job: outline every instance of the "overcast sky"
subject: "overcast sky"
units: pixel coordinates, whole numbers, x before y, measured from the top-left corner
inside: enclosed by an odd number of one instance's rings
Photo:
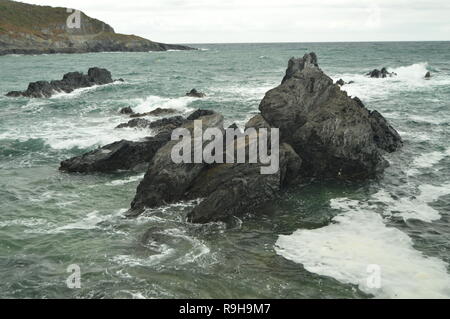
[[[122,0],[21,0],[28,3],[66,7],[78,9],[113,26],[117,32],[142,36],[155,41],[176,43],[283,42],[369,41],[450,40],[450,0],[269,0]]]

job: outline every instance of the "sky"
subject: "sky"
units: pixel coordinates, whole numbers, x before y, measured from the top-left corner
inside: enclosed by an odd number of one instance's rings
[[[90,16],[108,23],[119,33],[134,34],[156,41],[170,43],[225,43],[278,42],[329,42],[352,41],[433,41],[450,40],[450,0],[270,0],[122,0],[22,0],[21,2],[78,9]]]

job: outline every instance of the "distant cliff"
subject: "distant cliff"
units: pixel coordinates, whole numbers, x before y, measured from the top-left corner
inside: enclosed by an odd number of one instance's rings
[[[46,6],[33,5],[7,0],[0,0],[0,55],[9,54],[75,53],[111,51],[113,52],[122,51],[138,52],[176,50],[191,50],[192,48],[186,46],[158,43],[133,35],[116,34],[114,30],[110,25],[96,19],[89,17],[83,13],[76,15],[75,11],[68,13],[66,8],[57,8]],[[73,18],[67,23],[68,19],[73,13]]]

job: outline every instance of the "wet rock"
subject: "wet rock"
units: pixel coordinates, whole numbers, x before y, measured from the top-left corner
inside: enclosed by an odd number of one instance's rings
[[[113,82],[111,74],[108,70],[95,67],[89,69],[87,75],[79,72],[71,72],[64,75],[62,80],[50,81],[52,82],[44,81],[39,81],[30,83],[26,91],[21,92],[15,91],[10,92],[5,96],[14,97],[23,96],[33,98],[48,98],[55,94],[60,92],[69,93],[76,89],[108,84]]]
[[[170,140],[170,132],[165,132],[154,137],[150,137],[141,142],[136,142],[123,140],[102,147],[82,155],[61,162],[60,170],[68,172],[88,173],[95,172],[113,172],[119,170],[141,170],[145,168],[159,149]]]
[[[265,120],[261,114],[258,114],[253,117],[245,124],[245,128],[253,128],[257,129],[262,128],[270,128],[270,124]]]
[[[347,83],[342,79],[339,79],[336,83],[338,85],[343,86]]]
[[[401,137],[398,133],[387,121],[378,111],[372,111],[369,116],[371,123],[372,129],[374,133],[374,139],[376,144],[379,148],[391,153],[397,150],[403,146],[403,143]]]
[[[121,114],[126,114],[126,115],[130,114],[134,114],[134,112],[132,108],[130,107],[126,107],[122,108],[119,112]]]
[[[431,77],[431,72],[427,72],[425,76],[425,79],[430,79]]]
[[[372,71],[366,74],[368,76],[372,78],[384,78],[396,76],[397,74],[394,72],[391,73],[387,71],[387,68],[382,68],[381,70],[375,69]]]
[[[149,116],[154,116],[154,117],[171,115],[172,114],[177,113],[177,110],[168,108],[158,108],[154,110],[149,112],[143,113],[135,113],[130,115],[131,118],[135,118]]]
[[[301,165],[301,160],[291,147],[285,143],[280,146],[280,168],[276,174],[261,175],[261,164],[224,164],[216,165],[204,171],[197,180],[193,182],[194,188],[190,190],[189,196],[194,197],[205,197],[205,199],[190,212],[187,216],[188,221],[195,223],[207,223],[217,221],[226,221],[235,216],[241,216],[244,214],[257,212],[258,208],[277,197],[282,187],[292,182],[292,177],[297,176]]]
[[[273,127],[280,128],[281,141],[290,144],[303,161],[301,173],[305,176],[328,178],[360,179],[374,176],[383,171],[387,164],[382,155],[382,150],[389,149],[396,149],[399,143],[390,130],[386,130],[383,126],[386,122],[373,115],[365,108],[360,100],[351,99],[344,90],[343,92],[318,66],[316,54],[307,54],[303,58],[290,61],[286,75],[281,85],[267,92],[260,105],[260,111],[265,120]]]
[[[211,110],[199,109],[198,109],[187,117],[188,120],[196,120],[203,116],[207,116],[215,114],[215,112]]]
[[[195,89],[192,89],[190,92],[186,93],[186,96],[198,98],[202,98],[206,96],[206,94],[201,92],[199,92]]]
[[[158,150],[151,162],[144,178],[138,187],[137,192],[127,216],[136,216],[142,213],[145,207],[151,208],[159,206],[186,198],[185,194],[192,182],[207,164],[203,163],[174,163],[171,156],[172,149],[179,141],[170,141]],[[219,114],[215,114],[198,117],[202,122],[203,129],[210,127],[215,127],[223,129],[223,116]],[[192,132],[194,128],[194,124],[192,120],[182,126]]]
[[[127,128],[150,128],[150,126],[152,122],[148,120],[140,118],[135,118],[137,119],[133,119],[126,123],[121,124],[116,127],[116,129]]]

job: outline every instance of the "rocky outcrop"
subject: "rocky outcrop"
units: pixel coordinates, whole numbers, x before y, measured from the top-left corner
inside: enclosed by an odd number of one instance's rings
[[[27,4],[8,0],[0,0],[0,55],[9,54],[41,54],[64,53],[109,52],[141,52],[175,50],[193,50],[193,48],[181,45],[174,45],[155,42],[133,35],[117,34],[110,25],[96,19],[89,17],[82,12],[76,13],[72,10],[68,13],[66,8],[57,8]],[[73,19],[68,18],[73,14],[77,14]]]
[[[372,71],[366,74],[368,76],[372,78],[383,78],[392,77],[398,75],[394,72],[391,72],[391,73],[387,71],[387,68],[382,68],[381,70],[375,69]]]
[[[126,123],[121,124],[116,127],[117,129],[126,128],[141,128],[139,129],[146,128],[151,129],[157,132],[167,131],[171,131],[176,128],[181,126],[189,121],[181,116],[174,116],[176,117],[165,118],[155,121],[150,121],[146,119],[139,118],[133,119]]]
[[[167,108],[158,108],[154,110],[149,112],[143,113],[133,113],[129,116],[132,118],[135,118],[149,116],[156,116],[154,117],[170,115],[178,112],[176,111],[178,110]]]
[[[109,71],[105,69],[95,67],[89,69],[87,75],[79,72],[71,72],[64,75],[62,80],[50,81],[52,82],[44,81],[39,81],[30,83],[26,91],[21,92],[19,91],[13,91],[6,94],[9,97],[18,97],[20,96],[32,98],[48,98],[57,93],[69,93],[75,90],[75,89],[91,87],[97,85],[103,85],[113,83],[113,80]]]
[[[133,170],[137,171],[144,170],[160,147],[167,143],[170,139],[170,132],[164,132],[154,137],[150,137],[141,142],[135,142],[123,140],[102,147],[82,155],[61,162],[60,170],[72,173],[84,173],[101,172],[106,173],[121,170]]]
[[[137,189],[136,195],[131,205],[131,210],[126,214],[129,216],[136,216],[143,212],[144,208],[148,207],[150,208],[181,200],[186,198],[186,192],[200,172],[204,169],[206,163],[173,163],[171,155],[172,149],[179,141],[171,141],[158,150],[150,164],[147,172]],[[215,127],[223,129],[223,116],[219,114],[215,114],[198,117],[202,122],[203,129],[211,127]],[[191,121],[181,127],[193,132],[194,127],[194,122]]]
[[[202,98],[206,96],[206,94],[201,92],[198,92],[195,88],[190,91],[191,92],[186,93],[186,96],[198,98]]]
[[[172,158],[172,150],[180,142],[169,137],[176,126],[191,132],[190,144],[191,151],[201,137],[194,134],[194,120],[201,120],[203,129],[217,128],[223,131],[223,116],[211,110],[196,110],[188,118],[174,117],[153,122],[141,119],[133,119],[128,124],[159,128],[161,133],[142,142],[117,142],[79,157],[63,162],[60,168],[69,171],[109,171],[105,168],[129,169],[148,163],[148,168],[126,215],[133,218],[146,210],[182,200],[203,199],[187,216],[188,222],[205,223],[216,221],[226,221],[233,217],[248,213],[257,213],[259,208],[277,197],[285,188],[302,183],[309,177],[354,180],[373,177],[388,165],[383,156],[385,152],[393,152],[403,145],[401,137],[379,112],[368,110],[360,99],[350,97],[319,68],[317,56],[311,52],[300,59],[291,59],[281,85],[267,92],[259,107],[260,113],[252,117],[245,125],[246,129],[255,128],[228,140],[224,134],[223,145],[214,151],[215,156],[224,160],[229,155],[227,146],[234,146],[235,159],[238,151],[245,150],[247,162],[243,163],[210,162],[202,161],[194,162],[191,153],[191,163],[175,163]],[[279,169],[272,174],[262,175],[263,162],[249,163],[248,158],[251,140],[248,135],[264,137],[266,129],[279,128],[281,141],[278,150],[270,142],[267,146],[269,153],[279,159]],[[201,139],[201,146],[206,146],[211,141]],[[271,137],[274,132],[268,132]]]
[[[291,145],[303,160],[301,172],[303,176],[334,178],[357,179],[371,177],[383,171],[387,164],[382,155],[382,150],[393,151],[402,145],[400,137],[379,113],[370,113],[359,99],[352,99],[319,68],[316,54],[308,54],[300,59],[291,59],[284,79],[281,85],[267,92],[260,105],[261,116],[273,127],[280,128],[281,140]]]
[[[134,114],[134,112],[132,108],[130,107],[126,107],[122,108],[119,112],[120,114],[131,115],[129,114]]]

